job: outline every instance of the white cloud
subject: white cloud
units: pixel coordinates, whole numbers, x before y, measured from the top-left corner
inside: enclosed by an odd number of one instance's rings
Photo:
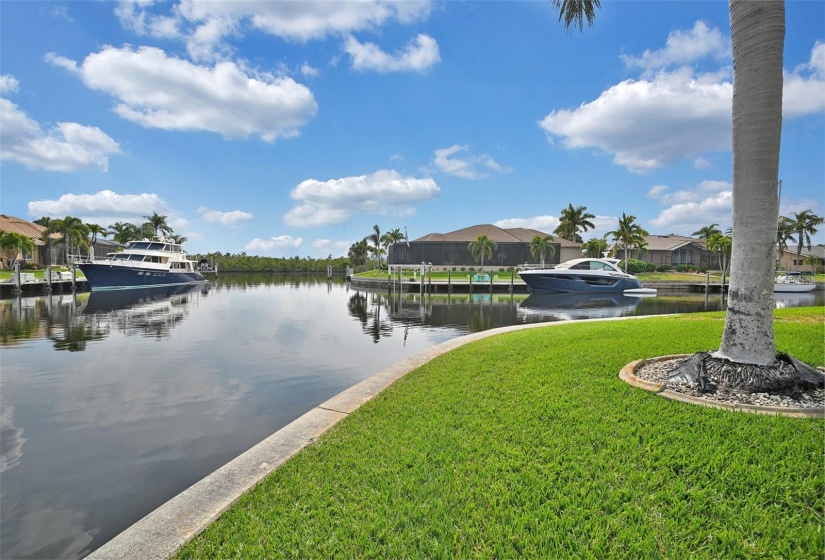
[[[287,254],[294,254],[301,246],[303,242],[303,238],[294,238],[288,235],[282,235],[265,239],[256,238],[249,242],[244,248],[247,253],[255,255],[266,256],[283,256]]]
[[[718,29],[710,28],[704,21],[697,21],[692,29],[687,31],[681,30],[674,31],[669,34],[664,48],[653,51],[647,50],[639,57],[624,55],[619,56],[628,67],[638,67],[648,72],[665,68],[672,65],[680,65],[690,63],[708,57],[718,60],[730,58],[731,54],[731,47],[729,38],[724,36]]]
[[[723,230],[730,226],[732,218],[732,185],[726,181],[707,180],[700,182],[694,189],[686,189],[671,193],[667,192],[667,187],[661,186],[652,187],[647,196],[669,206],[650,222],[661,231],[681,233],[687,235],[711,223],[718,223]]]
[[[299,70],[302,75],[309,77],[315,77],[320,74],[319,70],[313,67],[309,63],[305,62],[301,66]]]
[[[5,74],[7,75],[0,75],[0,94],[11,93],[17,92],[19,85],[19,83],[15,77],[11,75]]]
[[[32,201],[28,203],[28,215],[32,217],[46,216],[60,218],[69,215],[77,217],[88,223],[95,223],[105,227],[118,221],[140,224],[146,221],[144,217],[155,212],[169,217],[167,221],[173,228],[185,227],[187,222],[173,213],[164,200],[154,193],[129,194],[122,195],[109,190],[104,190],[93,194],[66,194],[55,200],[46,200]]]
[[[440,61],[438,45],[433,38],[420,33],[415,40],[409,42],[403,50],[392,55],[386,53],[373,43],[361,43],[352,36],[348,37],[343,48],[351,56],[353,68],[360,71],[371,70],[382,73],[405,71],[425,72]]]
[[[181,37],[186,41],[190,56],[197,60],[213,60],[217,54],[226,54],[232,51],[226,43],[227,37],[240,38],[251,29],[280,37],[286,40],[304,42],[333,35],[346,35],[358,31],[375,30],[391,22],[407,24],[428,18],[431,8],[431,1],[388,0],[297,2],[263,2],[256,0],[235,0],[231,2],[204,2],[193,0],[182,0],[176,4],[146,0],[126,0],[119,3],[116,13],[123,25],[141,35],[168,38]]]
[[[469,152],[468,146],[464,145],[454,145],[448,148],[438,149],[434,152],[435,156],[433,162],[436,168],[445,173],[468,179],[478,179],[487,176],[477,168],[482,167],[498,172],[510,172],[511,168],[498,164],[490,155],[482,154],[477,156],[468,154],[462,157],[454,157],[457,153]]]
[[[291,198],[302,203],[285,214],[285,223],[294,226],[313,226],[334,224],[343,222],[350,216],[357,213],[370,214],[382,214],[390,212],[396,215],[410,215],[415,212],[414,204],[434,199],[440,191],[434,180],[402,176],[395,170],[379,170],[372,174],[334,179],[324,182],[311,179],[302,182],[291,191]]]
[[[613,155],[614,162],[634,172],[641,173],[672,164],[684,158],[695,158],[706,152],[730,150],[732,84],[728,82],[708,83],[687,67],[674,72],[658,74],[653,80],[624,81],[603,92],[598,99],[572,110],[565,109],[553,111],[538,124],[552,137],[559,137],[566,148],[597,147]]]
[[[338,257],[346,255],[350,246],[352,245],[352,241],[336,241],[320,238],[314,241],[312,245],[319,253],[332,254],[333,257]]]
[[[148,12],[147,8],[161,3],[154,0],[120,0],[115,10],[115,14],[123,26],[139,35],[147,35],[158,38],[172,39],[181,37],[179,17],[152,14]]]
[[[122,153],[118,143],[96,127],[87,126],[71,122],[60,122],[49,130],[43,130],[39,124],[31,119],[12,102],[0,97],[0,159],[15,161],[31,169],[42,169],[50,171],[71,172],[89,169],[94,169],[106,172],[108,168],[109,156]],[[3,91],[15,91],[18,84],[12,76],[4,76],[2,84]]]
[[[808,114],[825,112],[825,43],[818,41],[812,49],[810,61],[784,74],[783,101],[783,117],[790,118]]]
[[[496,221],[494,225],[503,229],[518,228],[534,229],[540,231],[551,233],[559,225],[559,220],[558,216],[544,215],[527,218],[509,218]]]
[[[706,169],[710,163],[703,155],[713,152],[729,152],[731,148],[731,117],[732,85],[730,68],[724,65],[715,70],[702,73],[686,65],[671,71],[664,69],[675,64],[685,64],[709,57],[727,63],[729,45],[718,30],[709,28],[699,21],[692,30],[672,32],[664,48],[656,51],[647,51],[639,57],[622,56],[627,65],[644,69],[641,79],[624,81],[607,89],[596,99],[572,109],[557,109],[548,114],[538,125],[547,132],[549,140],[559,139],[565,148],[596,147],[613,156],[613,162],[633,172],[643,173],[690,158],[697,169]],[[810,61],[785,75],[783,115],[788,118],[825,111],[825,44],[817,42],[812,51]]]
[[[238,210],[225,212],[214,210],[205,207],[201,207],[197,209],[201,215],[201,219],[208,223],[213,223],[225,226],[233,226],[241,222],[254,220],[254,216],[250,213]]]
[[[51,54],[46,59],[57,65],[74,70],[88,87],[108,93],[118,99],[114,111],[123,118],[148,128],[175,130],[216,132],[227,138],[245,138],[256,135],[269,143],[279,137],[294,137],[317,111],[317,105],[310,90],[288,77],[276,77],[263,73],[253,73],[231,62],[220,62],[211,67],[199,66],[177,58],[169,57],[160,49],[148,47],[134,49],[128,45],[121,48],[107,47],[97,53],[91,54],[79,65],[67,59]]]

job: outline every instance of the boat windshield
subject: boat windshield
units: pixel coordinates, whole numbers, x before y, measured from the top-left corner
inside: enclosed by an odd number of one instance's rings
[[[612,264],[610,263],[597,260],[577,260],[575,261],[569,261],[560,264],[555,267],[557,269],[584,270],[605,270],[611,272],[620,272],[620,270]]]

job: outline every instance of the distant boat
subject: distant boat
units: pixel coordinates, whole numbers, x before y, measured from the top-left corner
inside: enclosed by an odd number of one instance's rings
[[[535,290],[560,293],[603,293],[622,292],[626,290],[638,290],[643,287],[641,282],[634,276],[623,272],[617,265],[619,259],[595,258],[580,258],[564,262],[551,268],[519,270],[518,274],[526,284]]]
[[[108,253],[105,259],[86,262],[82,262],[78,265],[89,283],[92,291],[126,289],[197,284],[205,280],[195,261],[189,260],[181,245],[168,238],[156,237],[127,243],[125,248],[122,252]]]
[[[816,287],[815,283],[798,272],[787,272],[776,276],[774,284],[774,292],[791,293],[803,293],[813,291]]]

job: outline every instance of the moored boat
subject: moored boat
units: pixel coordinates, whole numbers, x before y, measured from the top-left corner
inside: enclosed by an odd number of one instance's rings
[[[775,277],[774,288],[774,292],[789,293],[804,293],[812,291],[817,287],[815,283],[798,272],[786,272]]]
[[[198,270],[197,263],[188,258],[181,245],[168,238],[157,237],[127,243],[123,251],[108,254],[105,259],[79,263],[79,267],[88,281],[92,291],[185,285],[201,283],[205,280],[203,274]]]
[[[617,259],[581,258],[571,260],[557,265],[553,268],[520,270],[518,273],[524,282],[533,289],[551,292],[580,292],[593,293],[622,292],[626,290],[637,290],[643,288],[642,283],[634,276],[623,272],[617,265]]]

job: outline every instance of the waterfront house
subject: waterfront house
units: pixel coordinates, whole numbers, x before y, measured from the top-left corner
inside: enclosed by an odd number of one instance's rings
[[[424,262],[439,266],[478,266],[478,262],[472,256],[468,246],[482,234],[497,244],[491,258],[485,258],[485,267],[508,267],[529,264],[539,264],[540,260],[533,257],[530,251],[530,243],[535,236],[543,237],[550,234],[537,230],[526,228],[503,228],[490,224],[481,224],[446,233],[430,233],[409,242],[402,242],[389,246],[388,261],[389,265],[404,264],[419,264]],[[550,265],[581,257],[581,244],[554,236],[550,245],[555,249],[554,254],[545,256],[545,264]]]

